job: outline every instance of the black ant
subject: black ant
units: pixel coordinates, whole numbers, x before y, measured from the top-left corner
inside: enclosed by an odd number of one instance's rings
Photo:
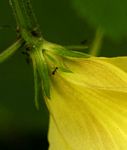
[[[36,28],[32,30],[31,33],[34,37],[40,37],[41,35],[41,33],[36,29],[38,28]]]
[[[56,75],[55,74],[58,69],[58,67],[54,67],[56,68],[52,71],[52,75]]]

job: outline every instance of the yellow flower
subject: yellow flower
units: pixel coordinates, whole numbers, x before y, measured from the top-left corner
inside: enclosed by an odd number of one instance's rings
[[[58,67],[54,74],[51,76],[51,80],[50,99],[46,97],[46,103],[50,112],[49,135],[48,133],[49,145],[49,150],[127,150],[127,71],[127,57],[105,58],[99,58],[93,57],[91,58],[81,58],[65,59],[66,65],[73,73],[61,72]]]
[[[45,41],[38,49],[31,54],[32,60],[33,60],[35,79],[35,83],[39,82],[38,81],[38,76],[40,80],[39,83],[42,82],[42,88],[43,94],[45,101],[50,113],[49,131],[48,135],[49,143],[49,150],[127,150],[127,57],[106,58],[90,57],[87,55],[79,52],[71,51],[67,50],[62,46]],[[36,83],[35,85],[36,93],[38,91]]]

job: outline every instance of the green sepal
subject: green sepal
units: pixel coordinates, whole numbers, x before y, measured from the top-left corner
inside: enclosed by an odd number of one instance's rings
[[[72,71],[64,65],[62,61],[58,61],[56,57],[56,59],[48,54],[45,55],[52,61],[54,65],[58,67],[60,71],[70,73],[72,73]]]
[[[35,96],[35,106],[38,111],[39,109],[39,102],[38,104],[39,96],[39,82],[37,69],[35,61],[33,59],[33,64],[34,78],[34,82]]]
[[[55,50],[53,51],[57,53],[55,54],[57,54],[64,57],[69,57],[82,58],[88,58],[91,56],[87,54],[82,52],[77,51],[69,50],[63,47],[55,47],[51,49]]]
[[[44,90],[45,97],[46,95],[50,100],[50,83],[49,72],[48,67],[45,61],[45,59],[43,55],[43,53],[38,57],[41,57],[41,61],[38,61],[37,65],[38,71],[39,74],[41,79],[42,79],[42,83],[43,85],[42,90]]]
[[[53,62],[54,64],[58,64],[58,60],[53,57],[47,53],[45,55],[47,56],[49,60]]]

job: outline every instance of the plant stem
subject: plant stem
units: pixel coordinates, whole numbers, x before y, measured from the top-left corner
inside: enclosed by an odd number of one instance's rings
[[[18,40],[8,48],[0,54],[0,63],[4,62],[6,60],[14,54],[23,44],[23,40],[20,39]]]
[[[30,2],[30,0],[10,0],[10,3],[13,9],[14,13],[17,23],[19,26],[19,27],[27,29],[29,29],[29,30],[34,28],[38,26],[33,12]]]
[[[40,31],[39,26],[37,23],[36,18],[33,11],[30,0],[10,0],[10,4],[12,7],[17,24],[17,27],[19,27],[19,32],[21,37],[25,42],[25,44],[24,44],[29,50],[29,55],[32,59],[33,64],[34,76],[35,98],[35,104],[37,108],[38,109],[39,109],[38,100],[39,94],[38,96],[39,88],[38,74],[37,69],[36,62],[32,55],[33,53],[34,52],[38,54],[38,50],[42,44],[44,40],[42,36]],[[42,67],[41,69],[43,69]]]
[[[12,7],[14,14],[17,24],[18,28],[19,26],[19,31],[22,37],[25,41],[30,41],[31,37],[33,36],[32,33],[33,32],[37,32],[35,33],[39,35],[37,36],[41,36],[41,33],[39,29],[39,25],[37,23],[36,18],[33,11],[30,1],[31,0],[10,0],[10,4]]]
[[[98,56],[99,54],[100,49],[102,44],[103,34],[103,30],[102,32],[101,28],[98,28],[96,32],[95,38],[92,44],[92,46],[89,54],[93,56]]]

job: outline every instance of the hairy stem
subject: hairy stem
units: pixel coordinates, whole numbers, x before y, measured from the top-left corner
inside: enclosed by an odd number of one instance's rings
[[[31,37],[36,35],[37,36],[41,36],[41,31],[40,33],[39,25],[37,23],[36,18],[33,11],[30,0],[10,0],[10,4],[12,7],[16,21],[17,22],[17,26],[19,29],[19,31],[22,37],[25,41],[30,41]]]
[[[24,28],[30,30],[38,26],[36,19],[31,6],[30,0],[10,0],[10,4],[12,7],[17,23],[18,26],[22,28]]]

